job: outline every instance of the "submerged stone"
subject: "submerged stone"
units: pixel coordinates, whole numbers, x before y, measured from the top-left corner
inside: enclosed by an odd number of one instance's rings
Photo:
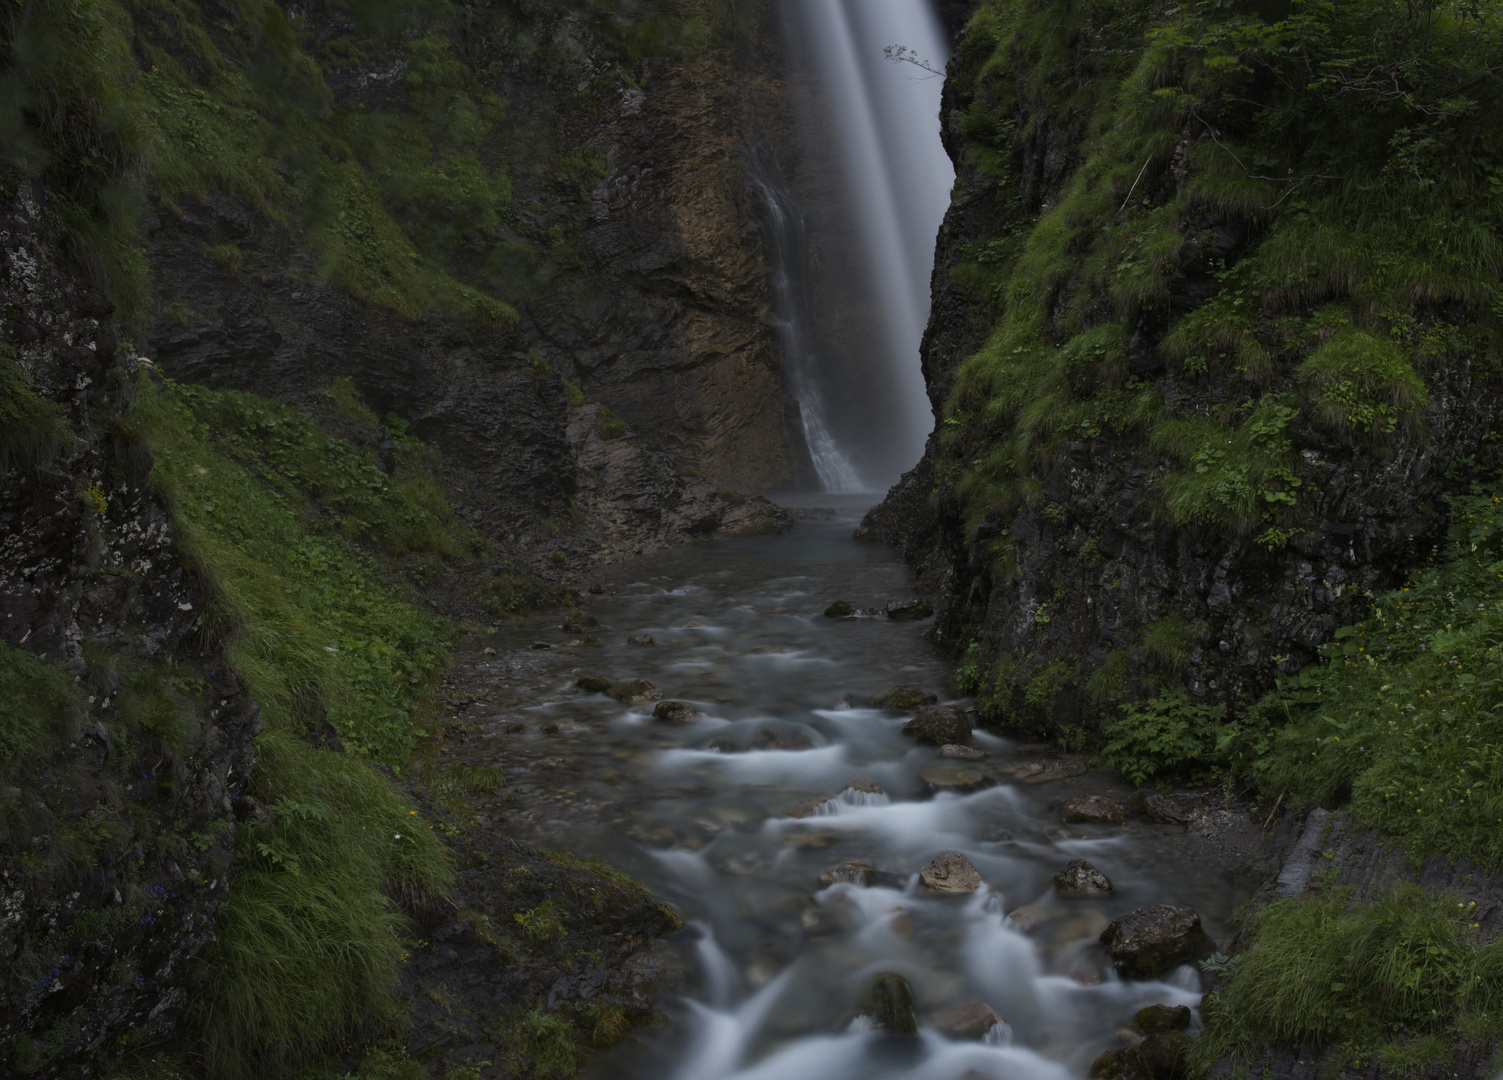
[[[601,676],[585,675],[576,681],[576,687],[591,693],[604,693],[610,690],[614,684],[611,680]]]
[[[802,800],[789,809],[788,816],[795,818],[806,818],[814,816],[819,813],[821,808],[834,801],[834,796],[823,795],[809,798]]]
[[[886,614],[889,619],[903,621],[923,619],[933,615],[932,606],[924,599],[915,599],[894,602],[887,605]]]
[[[841,882],[849,883],[864,887],[869,886],[875,881],[878,873],[877,869],[873,864],[860,860],[844,860],[829,871],[822,875],[820,880],[823,885],[828,886]]]
[[[1125,811],[1120,803],[1101,795],[1090,795],[1071,798],[1065,802],[1063,811],[1064,821],[1071,823],[1089,823],[1118,824],[1125,821]]]
[[[698,719],[701,714],[696,710],[682,702],[671,700],[665,700],[659,702],[654,709],[654,718],[661,722],[680,724],[690,723]]]
[[[987,756],[985,752],[977,748],[958,744],[944,744],[938,751],[939,756],[945,758],[974,761],[983,759]]]
[[[917,1034],[918,1026],[911,988],[906,978],[900,974],[888,972],[875,976],[863,991],[858,1006],[862,1013],[870,1016],[878,1028],[893,1034]]]
[[[658,700],[663,697],[663,691],[646,679],[636,678],[625,682],[614,684],[605,692],[609,697],[626,704],[635,704]]]
[[[958,744],[969,738],[972,730],[969,716],[964,708],[958,705],[922,707],[902,728],[903,734],[920,742],[936,745]]]
[[[871,702],[874,707],[899,711],[908,711],[921,706],[934,705],[938,700],[937,694],[927,692],[908,684],[899,684],[875,696]]]
[[[934,791],[972,791],[989,785],[995,781],[981,769],[968,765],[935,764],[922,769],[919,774],[921,779]]]
[[[977,891],[982,884],[979,872],[967,857],[957,852],[946,852],[935,857],[919,873],[920,883],[934,891],[952,893],[969,893]]]
[[[1110,879],[1086,860],[1077,859],[1071,861],[1053,876],[1053,882],[1060,896],[1068,898],[1099,898],[1114,895],[1116,890]]]
[[[651,635],[646,633],[629,636],[626,644],[642,646],[650,646],[655,645],[655,641]]]
[[[1133,1015],[1132,1028],[1146,1035],[1167,1031],[1182,1031],[1189,1027],[1192,1017],[1191,1011],[1186,1005],[1172,1006],[1161,1004],[1155,1004],[1143,1008]]]
[[[1005,1022],[989,1005],[978,1001],[958,1003],[949,1007],[933,1019],[932,1026],[943,1035],[956,1040],[983,1040],[994,1027]]]

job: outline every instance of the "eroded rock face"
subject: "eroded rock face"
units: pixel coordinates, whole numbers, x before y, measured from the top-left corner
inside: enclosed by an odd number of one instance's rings
[[[117,423],[125,404],[112,370],[119,361],[110,301],[59,252],[44,225],[42,190],[25,180],[0,202],[0,303],[6,336],[35,393],[60,408],[67,434],[44,470],[13,461],[0,483],[0,644],[13,652],[0,661],[13,670],[50,672],[64,696],[78,690],[65,730],[6,761],[5,783],[22,792],[0,835],[0,956],[15,976],[0,983],[0,1072],[22,1069],[37,1076],[94,1075],[123,1050],[122,1037],[147,1045],[173,1036],[190,997],[194,959],[213,938],[213,919],[234,878],[237,819],[262,820],[271,808],[239,797],[253,763],[252,739],[262,728],[261,716],[213,641],[203,641],[206,585],[182,560],[178,532],[147,478],[152,464]],[[121,701],[147,693],[183,720],[180,744],[169,747],[120,709]],[[70,861],[52,858],[60,828],[78,828]],[[29,682],[19,692],[40,701]]]
[[[934,857],[919,873],[920,884],[937,892],[956,893],[968,893],[977,891],[982,884],[980,874],[970,860],[961,853],[947,852]]]
[[[1190,908],[1165,905],[1155,905],[1136,910],[1113,921],[1100,936],[1115,967],[1126,978],[1146,979],[1155,977],[1181,964],[1192,962],[1203,953],[1207,945],[1207,938],[1198,913]]]
[[[913,718],[903,725],[902,734],[920,742],[939,746],[962,743],[971,736],[972,729],[970,719],[964,708],[958,705],[932,706],[918,709]]]

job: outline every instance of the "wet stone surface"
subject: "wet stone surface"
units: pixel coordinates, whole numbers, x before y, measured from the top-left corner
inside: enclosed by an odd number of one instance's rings
[[[849,541],[853,518],[839,517],[775,538],[720,543],[625,564],[583,607],[615,633],[599,649],[571,645],[553,617],[526,618],[465,640],[446,693],[446,727],[430,769],[499,766],[508,786],[474,803],[474,826],[526,844],[598,857],[641,881],[680,911],[689,925],[666,939],[690,974],[686,1003],[659,1002],[675,1021],[594,1058],[583,1075],[592,1078],[779,1076],[797,1080],[941,1076],[1054,1080],[1083,1075],[1145,1005],[1198,1005],[1201,984],[1191,967],[1148,981],[1121,980],[1098,939],[1111,920],[1142,906],[1165,902],[1197,909],[1212,939],[1227,936],[1226,917],[1254,882],[1258,829],[1238,809],[1203,811],[1193,824],[1158,824],[1131,812],[1122,824],[1059,824],[1062,801],[1095,794],[1124,804],[1132,792],[1108,772],[1052,750],[1020,758],[1010,741],[978,729],[961,744],[987,756],[960,761],[902,734],[909,712],[858,705],[902,684],[962,709],[944,663],[923,640],[924,622],[886,619],[885,604],[911,596],[907,570],[890,551]],[[910,990],[921,1036],[897,1055],[859,1014],[862,991],[882,972],[902,974]],[[1065,900],[1056,895],[1052,875],[1074,858],[1087,858],[1115,883],[1115,896]],[[1008,1025],[982,1040],[939,1034],[935,1019],[968,1002],[983,1003]],[[943,894],[919,885],[919,870],[947,851],[975,867],[975,891]],[[621,685],[643,678],[659,696],[622,701],[576,686],[587,674]],[[935,789],[924,777],[936,767],[978,771],[985,785],[972,790]],[[653,719],[658,701],[678,702],[700,715],[689,725]],[[823,617],[832,595],[849,597],[860,614],[834,621]],[[627,636],[652,634],[655,648],[627,646]],[[1195,805],[1219,805],[1208,792]]]

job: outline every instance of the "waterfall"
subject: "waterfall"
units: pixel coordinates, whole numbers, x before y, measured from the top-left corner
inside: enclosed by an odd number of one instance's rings
[[[784,370],[790,392],[798,402],[803,433],[822,491],[843,493],[867,490],[862,478],[830,431],[819,375],[819,356],[814,340],[807,237],[803,218],[761,149],[753,155],[751,179],[763,205],[770,248],[770,279],[774,326],[782,349]]]
[[[810,84],[821,99],[809,124],[818,127],[813,155],[834,153],[850,236],[828,260],[830,275],[847,279],[842,287],[862,289],[866,341],[845,345],[851,351],[840,371],[804,379],[823,396],[817,411],[834,448],[843,448],[869,486],[885,486],[918,460],[933,422],[918,355],[928,314],[935,239],[948,204],[955,173],[940,141],[938,115],[942,80],[913,65],[890,61],[883,53],[886,46],[903,45],[919,58],[941,67],[949,51],[929,0],[784,0],[784,30],[807,67]]]

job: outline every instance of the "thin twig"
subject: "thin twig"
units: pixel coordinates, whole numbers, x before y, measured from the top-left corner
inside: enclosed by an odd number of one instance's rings
[[[1130,200],[1135,189],[1152,158],[1152,155],[1146,160],[1129,191],[1123,203],[1118,212],[1119,216],[1124,211]]]
[[[1273,809],[1264,824],[1262,831],[1266,832],[1281,804],[1285,793],[1282,791],[1277,800]]]

